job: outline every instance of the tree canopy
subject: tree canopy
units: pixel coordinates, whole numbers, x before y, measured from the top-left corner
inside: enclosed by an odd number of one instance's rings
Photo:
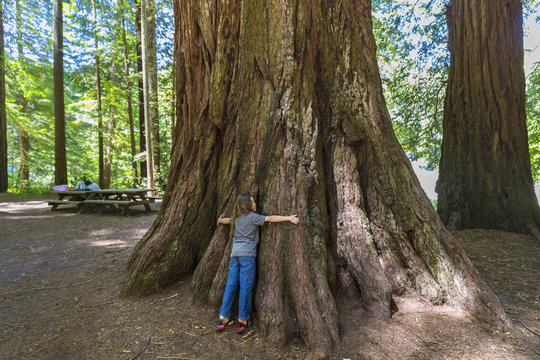
[[[449,55],[446,43],[448,35],[445,20],[446,0],[395,1],[373,0],[373,20],[378,49],[378,57],[386,98],[398,139],[411,160],[422,159],[428,169],[435,169],[438,165],[442,135],[442,114]],[[51,1],[37,0],[19,0],[21,7],[21,26],[18,30],[15,2],[4,2],[4,10],[8,162],[9,191],[21,191],[19,169],[21,160],[19,138],[21,131],[29,134],[29,152],[30,188],[46,190],[53,184],[54,169],[53,74],[53,9]],[[64,50],[67,153],[69,183],[82,175],[98,179],[98,161],[95,147],[98,135],[96,127],[97,121],[93,39],[92,4],[91,0],[72,0],[64,3]],[[119,115],[114,133],[113,185],[120,187],[132,183],[132,172],[127,104],[124,81],[114,85],[113,74],[123,68],[123,41],[120,35],[120,7],[124,7],[130,74],[134,85],[140,77],[136,65],[135,3],[131,1],[96,0],[98,21],[99,53],[102,59],[103,95],[103,111],[106,118],[114,106]],[[156,1],[158,79],[161,162],[161,174],[156,177],[165,178],[168,171],[171,127],[173,119],[173,19],[172,0]],[[527,118],[532,169],[534,180],[540,179],[540,161],[538,96],[538,58],[535,66],[527,70]],[[527,22],[538,27],[539,1],[528,0],[524,2]],[[24,55],[19,58],[17,35],[20,30]],[[144,154],[136,147],[136,162],[144,161]],[[18,95],[23,94],[26,102],[24,111]],[[137,99],[138,88],[132,86],[133,99]],[[139,111],[135,108],[134,117],[137,125]],[[135,137],[139,139],[139,131],[135,130]]]
[[[54,181],[54,117],[53,94],[53,2],[38,0],[19,0],[21,4],[21,28],[17,28],[15,2],[5,2],[4,7],[5,43],[8,163],[8,189],[15,192],[20,191],[19,167],[20,163],[19,136],[22,130],[28,133],[30,148],[29,152],[30,190],[49,190]],[[90,0],[64,2],[64,79],[68,181],[71,185],[82,176],[98,180],[96,88],[93,39],[92,4]],[[130,73],[132,82],[136,84],[139,76],[136,67],[136,40],[134,3],[130,1],[120,2],[109,0],[97,0],[97,27],[100,46],[98,51],[101,58],[103,89],[103,113],[106,122],[111,114],[111,109],[116,107],[116,127],[114,131],[114,155],[112,187],[131,187],[133,176],[125,83],[112,81],[115,76],[123,77],[123,41],[121,35],[120,7],[124,6]],[[160,146],[166,151],[162,151],[162,173],[168,173],[172,101],[172,1],[165,0],[157,4],[157,29],[159,96],[162,130]],[[19,30],[22,35],[23,49],[22,62],[18,59],[17,34]],[[21,91],[27,101],[24,113],[18,96]],[[140,162],[145,156],[137,150],[136,161]],[[134,85],[131,90],[135,100],[138,90]]]

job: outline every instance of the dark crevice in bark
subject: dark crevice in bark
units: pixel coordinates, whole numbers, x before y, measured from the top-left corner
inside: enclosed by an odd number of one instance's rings
[[[426,255],[421,252],[417,247],[415,243],[420,240],[413,230],[411,230],[406,233],[406,237],[409,244],[416,255],[421,261],[424,267],[420,270],[427,272],[432,279],[437,279],[437,277],[432,268],[427,262],[426,257]],[[410,265],[406,263],[405,265],[406,267],[411,269]]]

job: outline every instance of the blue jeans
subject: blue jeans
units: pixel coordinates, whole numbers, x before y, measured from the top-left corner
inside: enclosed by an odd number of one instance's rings
[[[252,305],[252,301],[251,294],[256,272],[255,261],[255,257],[231,257],[229,267],[229,273],[227,282],[220,311],[220,317],[230,318],[232,305],[235,297],[238,285],[240,285],[239,300],[239,309],[238,320],[249,320],[250,313]]]

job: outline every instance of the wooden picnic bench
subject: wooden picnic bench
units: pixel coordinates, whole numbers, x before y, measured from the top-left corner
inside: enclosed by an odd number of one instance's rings
[[[156,197],[148,197],[147,193],[151,191],[155,191],[155,189],[105,189],[94,191],[79,190],[59,191],[51,191],[58,196],[58,200],[49,200],[47,205],[52,206],[51,210],[56,210],[59,205],[76,205],[80,214],[86,209],[93,206],[97,206],[100,214],[105,206],[115,210],[121,209],[121,214],[126,215],[130,207],[134,206],[143,205],[147,211],[152,211],[149,204],[155,202]]]

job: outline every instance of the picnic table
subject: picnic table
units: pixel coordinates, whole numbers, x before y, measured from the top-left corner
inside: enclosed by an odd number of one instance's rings
[[[108,207],[116,210],[121,209],[121,214],[126,215],[129,208],[133,206],[143,205],[147,211],[151,211],[149,204],[155,202],[156,197],[147,196],[147,193],[155,191],[157,189],[103,189],[101,190],[79,190],[57,191],[52,191],[52,193],[57,195],[57,200],[49,200],[47,205],[52,206],[51,210],[56,210],[59,205],[75,205],[79,210],[79,214],[89,207],[98,206],[100,215],[103,207]]]

